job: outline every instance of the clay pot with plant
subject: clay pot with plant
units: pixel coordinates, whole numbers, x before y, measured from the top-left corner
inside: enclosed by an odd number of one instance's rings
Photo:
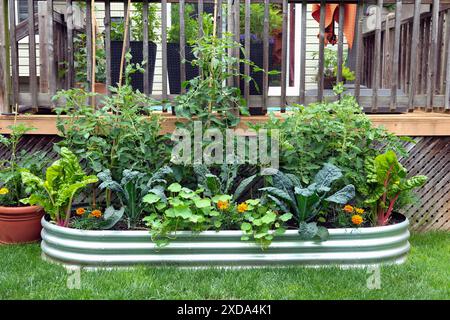
[[[17,124],[15,119],[14,124],[8,127],[11,133],[8,136],[4,135],[0,135],[0,143],[9,148],[10,154],[8,158],[0,162],[0,244],[27,243],[40,240],[41,224],[41,220],[44,214],[43,208],[39,206],[31,206],[22,204],[21,199],[26,198],[32,192],[32,188],[28,188],[22,183],[21,174],[21,170],[28,170],[37,174],[41,173],[46,163],[46,152],[40,152],[30,153],[23,150],[19,153],[18,146],[23,135],[34,129],[23,124]]]
[[[329,48],[325,48],[324,53],[324,89],[332,89],[337,83],[337,68],[338,62],[337,51]],[[345,84],[347,80],[348,81],[355,81],[355,75],[346,65],[345,67],[346,61],[346,54],[343,58],[342,73],[342,79]],[[313,52],[313,59],[317,59],[320,53],[317,52]],[[318,79],[318,73],[316,76],[316,82]]]

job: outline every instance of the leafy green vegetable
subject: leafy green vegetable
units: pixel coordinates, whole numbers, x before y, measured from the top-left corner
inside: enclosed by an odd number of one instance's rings
[[[364,202],[371,206],[373,212],[377,217],[377,223],[382,226],[387,224],[392,213],[399,196],[421,186],[427,181],[427,177],[422,175],[407,178],[407,170],[400,164],[394,151],[390,150],[385,153],[379,155],[370,161],[367,161],[367,180],[371,187],[371,191],[370,195]]]
[[[63,147],[60,151],[60,158],[51,165],[46,171],[45,180],[33,174],[29,171],[25,169],[21,171],[22,180],[24,184],[36,190],[27,198],[21,200],[22,204],[41,205],[44,209],[57,224],[65,227],[69,224],[73,199],[77,192],[90,184],[96,183],[98,180],[96,176],[87,176],[81,167],[77,158],[69,149]]]
[[[279,171],[277,174],[272,177],[272,187],[260,188],[283,212],[291,212],[296,215],[299,225],[299,234],[306,239],[311,239],[318,237],[323,240],[329,234],[323,226],[317,226],[315,222],[309,222],[318,215],[322,208],[328,205],[328,203],[345,204],[355,196],[355,189],[353,185],[348,185],[330,196],[327,196],[330,191],[333,183],[342,177],[342,173],[340,169],[327,162],[314,178],[314,182],[307,187],[303,188],[300,184],[298,180]]]

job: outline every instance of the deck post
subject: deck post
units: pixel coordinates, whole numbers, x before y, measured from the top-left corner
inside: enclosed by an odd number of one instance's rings
[[[0,113],[10,113],[10,106],[9,95],[11,86],[10,83],[10,65],[9,44],[8,21],[8,8],[7,6],[8,0],[0,0],[0,12],[2,17],[3,17],[0,21]]]

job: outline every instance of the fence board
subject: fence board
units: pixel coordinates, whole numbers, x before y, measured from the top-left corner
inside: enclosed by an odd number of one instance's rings
[[[37,77],[36,54],[36,49],[35,26],[35,17],[34,0],[27,0],[28,18],[28,29],[29,41],[28,45],[29,49],[28,51],[29,57],[29,86],[30,94],[32,97],[32,104],[31,106],[34,112],[38,112],[37,97]],[[71,60],[69,59],[68,63],[70,64]],[[73,58],[72,61],[73,64]]]

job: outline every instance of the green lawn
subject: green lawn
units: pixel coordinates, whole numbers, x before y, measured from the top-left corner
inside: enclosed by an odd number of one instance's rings
[[[450,233],[414,234],[411,240],[412,250],[405,265],[382,267],[381,272],[381,290],[368,290],[366,283],[370,274],[364,269],[341,270],[337,268],[328,268],[320,269],[297,267],[233,270],[203,269],[199,270],[179,269],[173,267],[163,268],[142,267],[117,271],[81,271],[81,289],[67,289],[68,274],[64,268],[44,262],[40,257],[40,249],[38,245],[0,246],[0,299],[450,299]]]

